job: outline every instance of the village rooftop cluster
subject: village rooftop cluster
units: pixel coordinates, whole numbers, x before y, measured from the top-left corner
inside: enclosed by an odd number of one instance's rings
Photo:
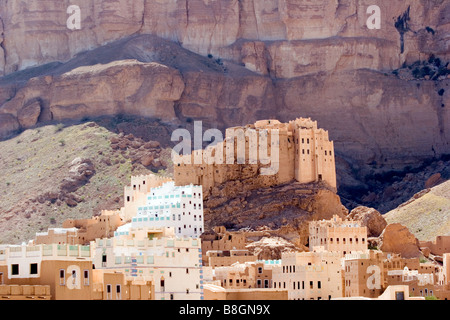
[[[132,177],[130,185],[124,188],[124,206],[118,210],[104,211],[90,219],[66,220],[61,228],[51,228],[46,232],[37,233],[34,239],[20,245],[0,245],[0,299],[21,300],[269,300],[328,300],[345,299],[420,300],[430,297],[446,300],[450,297],[450,236],[438,236],[435,242],[422,243],[433,255],[442,257],[442,264],[424,262],[418,258],[410,258],[369,247],[367,227],[356,221],[334,216],[329,220],[316,220],[309,223],[309,251],[284,251],[279,260],[261,260],[247,248],[246,231],[230,231],[221,225],[205,231],[203,199],[213,186],[225,181],[228,174],[234,175],[237,164],[196,164],[179,166],[175,163],[175,174],[173,179],[152,174]],[[274,182],[284,182],[293,179],[304,183],[322,181],[336,187],[333,142],[328,140],[328,132],[317,128],[317,124],[309,119],[298,119],[286,124],[269,119],[243,129],[248,130],[279,130],[280,169]],[[257,168],[259,164],[247,164]]]

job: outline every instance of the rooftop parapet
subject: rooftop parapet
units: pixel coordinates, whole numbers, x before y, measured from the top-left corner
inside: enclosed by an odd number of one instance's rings
[[[39,244],[37,245],[13,245],[4,247],[0,252],[0,261],[13,258],[40,257],[45,260],[49,260],[53,259],[60,260],[83,258],[92,258],[92,246],[60,244]]]
[[[149,248],[168,247],[182,248],[191,247],[201,247],[201,243],[200,239],[194,238],[183,238],[167,237],[148,239],[131,239],[124,237],[120,236],[115,238],[109,239],[96,239],[95,244],[95,248],[116,247],[137,247],[141,249]]]
[[[336,215],[334,215],[332,219],[328,220],[322,219],[324,220],[316,220],[312,221],[309,223],[310,227],[332,227],[339,228],[343,227],[352,228],[358,228],[362,227],[359,221],[349,220],[341,220],[343,219]]]

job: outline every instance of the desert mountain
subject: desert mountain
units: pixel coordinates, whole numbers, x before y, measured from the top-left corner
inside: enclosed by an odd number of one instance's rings
[[[450,180],[446,181],[434,187],[426,189],[415,195],[408,201],[404,203],[397,208],[386,213],[384,217],[389,224],[399,223],[405,226],[414,234],[417,239],[424,241],[434,241],[437,235],[450,235]]]

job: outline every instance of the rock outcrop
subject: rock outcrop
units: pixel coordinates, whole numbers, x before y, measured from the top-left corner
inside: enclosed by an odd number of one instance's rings
[[[21,127],[24,128],[29,128],[35,125],[38,121],[39,117],[41,113],[41,105],[39,100],[36,100],[30,104],[20,109],[17,114],[17,117]]]
[[[54,185],[47,190],[43,190],[38,196],[31,200],[32,202],[36,202],[41,204],[48,203],[54,204],[57,200],[60,203],[65,203],[70,207],[76,207],[78,203],[82,202],[82,198],[75,193],[80,188],[85,185],[96,172],[93,164],[90,159],[77,157],[70,164],[69,169],[66,175],[58,185]]]
[[[362,226],[366,226],[368,233],[368,237],[379,237],[387,225],[386,221],[383,217],[376,209],[370,208],[364,206],[360,206],[352,210],[351,210],[348,216],[347,215],[348,219],[357,220],[361,222]]]
[[[388,252],[397,253],[406,258],[420,257],[419,241],[408,229],[408,228],[398,223],[394,223],[388,225],[380,236],[379,248],[381,251]]]
[[[25,87],[21,87],[16,95],[3,104],[0,112],[18,117],[22,128],[27,128],[36,124],[38,116],[43,120],[77,120],[89,117],[122,114],[138,114],[142,116],[171,120],[175,117],[173,105],[175,101],[179,99],[184,88],[184,83],[178,71],[163,65],[155,63],[142,63],[135,60],[121,60],[105,64],[89,66],[81,66],[60,75],[47,76],[30,79]],[[30,101],[34,101],[42,97],[46,101],[41,104],[36,103],[29,104]]]
[[[171,166],[169,162],[170,155],[161,148],[161,144],[157,141],[146,141],[139,137],[135,137],[132,133],[125,135],[122,131],[119,135],[110,138],[110,142],[111,148],[121,153],[125,158],[129,158],[132,164],[140,163],[145,167],[153,171],[164,170],[170,168]]]
[[[205,228],[207,230],[215,226],[225,226],[229,229],[237,229],[248,228],[254,230],[264,226],[270,236],[281,237],[293,243],[298,247],[307,246],[309,234],[308,227],[308,222],[312,220],[329,219],[335,214],[345,218],[348,212],[341,203],[338,195],[321,184],[302,184],[295,182],[282,185],[267,187],[253,184],[251,179],[239,181],[230,181],[214,188],[212,193],[204,199],[204,206]]]
[[[425,183],[425,188],[428,189],[438,185],[439,184],[445,182],[445,180],[440,173],[435,173],[428,178]]]
[[[65,193],[70,193],[75,191],[87,182],[91,176],[95,174],[95,169],[93,164],[90,159],[83,159],[77,156],[71,163],[69,170],[68,176],[62,180],[61,187],[60,185],[60,190]]]
[[[293,252],[298,251],[294,244],[282,238],[278,237],[264,237],[259,240],[253,242],[246,245],[246,249],[248,249],[250,253],[256,256],[258,260],[276,260],[281,259],[282,252]]]

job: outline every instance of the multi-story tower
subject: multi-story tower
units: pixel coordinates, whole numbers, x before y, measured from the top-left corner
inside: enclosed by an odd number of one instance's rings
[[[137,212],[131,223],[134,228],[145,227],[173,227],[175,231],[176,236],[183,237],[199,237],[204,230],[203,205],[202,187],[193,185],[183,186],[175,186],[173,182],[167,182],[157,188],[151,188],[147,194],[145,204],[137,207]]]
[[[317,122],[310,119],[301,118],[289,122],[289,128],[292,132],[295,143],[295,179],[302,183],[306,183],[316,181],[325,181],[332,187],[336,188],[336,179],[334,155],[334,143],[329,138],[328,132],[320,128],[317,128]]]
[[[344,267],[344,297],[364,297],[375,298],[381,295],[386,288],[386,270],[384,267],[383,261],[387,259],[388,254],[380,251],[368,250],[362,252],[357,252],[346,254],[343,261]]]

